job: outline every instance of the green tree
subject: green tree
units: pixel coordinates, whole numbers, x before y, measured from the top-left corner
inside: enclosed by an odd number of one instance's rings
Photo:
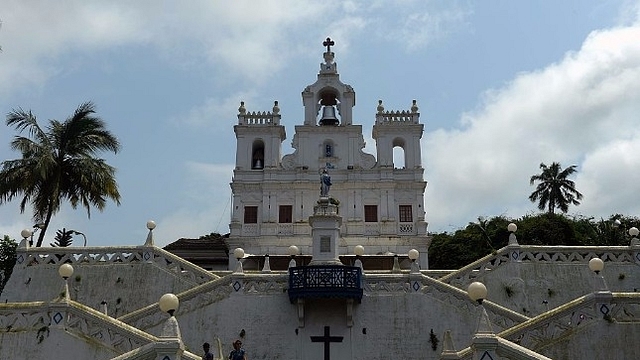
[[[54,243],[49,243],[53,247],[67,247],[72,245],[72,241],[73,234],[76,232],[73,230],[66,230],[66,228],[64,228],[60,230],[57,230],[56,235],[54,239]]]
[[[547,209],[548,214],[554,214],[556,208],[560,209],[563,213],[567,213],[570,204],[579,205],[583,195],[576,190],[574,181],[568,179],[568,177],[577,171],[575,164],[563,169],[559,163],[553,162],[550,167],[543,163],[540,164],[541,173],[530,177],[530,186],[538,182],[536,189],[529,197],[530,202],[534,202],[538,201],[538,207],[541,211]]]
[[[3,238],[0,242],[0,294],[2,292],[11,275],[16,262],[16,256],[17,242],[6,235],[5,234]]]
[[[74,209],[79,205],[86,208],[88,217],[92,206],[101,211],[105,208],[108,198],[120,205],[120,196],[115,178],[115,168],[107,164],[104,159],[95,157],[100,151],[118,152],[120,148],[117,138],[108,131],[103,120],[95,116],[95,107],[90,101],[82,104],[75,110],[74,114],[63,122],[50,119],[46,131],[40,127],[31,111],[25,111],[20,108],[12,111],[7,116],[6,124],[13,127],[20,133],[27,131],[28,137],[16,135],[11,143],[12,149],[21,152],[23,158],[3,161],[0,173],[0,204],[11,201],[15,197],[21,196],[20,209],[23,213],[28,202],[33,210],[33,221],[43,224],[36,246],[41,246],[52,216],[59,211],[63,201],[68,201]]]

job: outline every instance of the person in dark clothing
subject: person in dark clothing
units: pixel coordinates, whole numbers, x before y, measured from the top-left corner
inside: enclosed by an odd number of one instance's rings
[[[214,356],[213,355],[210,351],[210,344],[206,342],[201,346],[203,346],[204,354],[202,357],[202,360],[214,360]]]
[[[229,355],[228,359],[233,360],[247,360],[247,357],[245,353],[244,349],[242,349],[242,343],[240,340],[236,340],[233,344],[234,350],[233,349]]]

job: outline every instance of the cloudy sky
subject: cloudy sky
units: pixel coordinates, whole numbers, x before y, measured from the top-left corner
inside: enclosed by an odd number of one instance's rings
[[[538,172],[540,162],[578,166],[575,181],[585,200],[569,213],[605,218],[614,213],[640,216],[640,3],[636,1],[570,0],[554,2],[522,1],[300,1],[68,1],[4,0],[0,6],[0,111],[4,114],[16,108],[31,109],[42,123],[48,119],[65,119],[82,102],[92,100],[109,128],[122,142],[122,152],[104,156],[116,169],[123,204],[109,204],[104,212],[93,211],[89,221],[84,210],[65,208],[55,216],[44,244],[51,242],[56,229],[67,227],[86,233],[90,245],[143,244],[147,219],[157,221],[156,242],[162,246],[181,237],[195,237],[212,232],[228,233],[230,188],[235,152],[234,124],[241,99],[249,111],[267,111],[278,99],[288,137],[282,147],[288,154],[295,125],[303,123],[302,89],[315,81],[323,53],[322,41],[328,36],[335,40],[334,52],[342,80],[355,88],[357,99],[353,122],[363,125],[368,152],[375,154],[371,132],[378,98],[384,101],[386,109],[407,109],[416,98],[425,128],[423,139],[423,164],[428,184],[425,205],[430,232],[453,231],[482,216],[503,215],[517,217],[538,211],[528,200],[530,176]],[[0,233],[19,238],[20,229],[33,225],[29,211],[20,214],[17,202],[0,205]],[[0,123],[0,160],[20,157],[8,147],[15,130],[4,125]]]

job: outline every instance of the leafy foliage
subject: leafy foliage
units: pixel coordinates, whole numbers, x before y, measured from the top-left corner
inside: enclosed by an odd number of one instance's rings
[[[11,143],[11,148],[22,153],[22,158],[3,161],[0,173],[0,204],[11,201],[14,197],[21,197],[20,210],[24,212],[26,205],[30,204],[33,210],[33,218],[35,222],[44,224],[38,238],[36,246],[41,246],[52,216],[60,210],[62,202],[68,201],[74,209],[79,205],[86,208],[88,217],[92,206],[101,211],[105,208],[107,199],[111,199],[119,204],[120,198],[115,177],[115,169],[102,159],[95,157],[100,151],[118,152],[120,145],[116,137],[106,130],[104,122],[98,117],[94,116],[95,110],[91,101],[80,105],[71,117],[62,122],[50,119],[46,129],[41,128],[32,112],[19,109],[11,111],[7,116],[6,124],[15,128],[19,133],[26,132],[27,136],[16,135]]]
[[[1,293],[9,279],[11,275],[16,262],[16,256],[17,242],[6,235],[4,235],[2,240],[0,240],[0,293]]]
[[[538,207],[541,211],[547,209],[548,214],[554,214],[556,208],[560,209],[563,213],[567,213],[570,204],[579,205],[583,195],[576,190],[574,181],[568,179],[569,176],[576,172],[576,166],[572,165],[563,170],[559,163],[553,162],[550,167],[543,163],[540,164],[541,174],[533,175],[530,179],[530,185],[539,182],[535,190],[529,197],[530,201],[534,202],[538,201]]]
[[[75,231],[73,230],[67,230],[64,228],[60,230],[57,230],[56,235],[54,239],[54,243],[49,243],[53,247],[67,247],[72,245],[72,238]]]
[[[502,216],[485,219],[479,218],[478,223],[470,223],[464,228],[456,231],[452,234],[446,232],[434,234],[429,249],[429,269],[455,269],[460,268],[507,245],[509,234],[507,230],[507,225],[512,222],[518,226],[517,237],[520,245],[551,245],[616,246],[629,245],[630,238],[627,232],[630,227],[640,227],[640,218],[625,216],[619,214],[613,215],[608,219],[599,219],[580,217],[571,218],[561,214],[542,213],[537,215],[527,215],[517,219],[508,219]],[[619,225],[615,224],[618,219]]]

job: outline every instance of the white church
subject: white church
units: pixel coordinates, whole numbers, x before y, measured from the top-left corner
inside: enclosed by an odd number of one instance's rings
[[[233,342],[240,339],[249,360],[454,359],[640,359],[640,245],[637,228],[629,228],[630,246],[606,247],[534,246],[518,245],[516,224],[509,224],[509,245],[462,268],[449,270],[430,270],[427,254],[430,240],[427,230],[420,140],[424,131],[415,99],[406,110],[386,110],[381,100],[371,117],[376,154],[366,154],[361,125],[352,116],[356,98],[354,89],[340,80],[331,39],[327,39],[316,81],[302,90],[303,118],[295,127],[290,154],[281,154],[286,135],[277,101],[269,111],[249,111],[242,102],[234,129],[237,138],[236,161],[232,182],[233,204],[223,266],[201,266],[153,244],[154,221],[147,222],[148,236],[132,246],[104,247],[30,248],[28,231],[22,234],[15,269],[0,298],[0,359],[42,359],[155,360],[202,359],[202,343],[209,342],[215,359],[227,359]]]

